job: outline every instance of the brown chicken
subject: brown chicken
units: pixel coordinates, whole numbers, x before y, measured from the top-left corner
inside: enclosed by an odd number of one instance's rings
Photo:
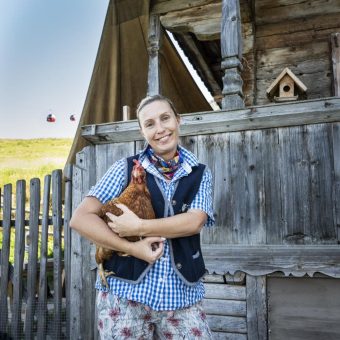
[[[145,219],[155,219],[155,214],[151,202],[151,197],[148,189],[146,185],[146,174],[144,169],[138,161],[134,160],[135,165],[133,167],[131,174],[131,180],[129,184],[119,197],[115,198],[103,205],[99,215],[106,223],[110,222],[109,218],[106,215],[107,211],[117,216],[119,216],[124,212],[116,206],[117,203],[124,204],[140,218]],[[109,272],[104,270],[103,265],[104,261],[109,259],[112,255],[114,251],[97,245],[96,250],[95,258],[98,265],[98,272],[104,285],[108,288],[106,277],[115,274],[114,272]],[[135,242],[141,239],[139,236],[130,236],[125,238],[132,242]],[[117,252],[118,255],[123,256],[128,256],[126,253]]]

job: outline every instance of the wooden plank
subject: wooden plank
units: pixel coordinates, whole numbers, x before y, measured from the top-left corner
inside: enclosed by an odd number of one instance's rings
[[[213,176],[213,185],[214,191],[213,195],[214,201],[213,203],[216,227],[212,228],[203,228],[201,235],[202,243],[233,243],[233,226],[231,222],[232,219],[233,203],[231,199],[232,195],[230,188],[231,184],[230,167],[230,159],[231,155],[230,150],[230,134],[214,134],[212,135],[197,136],[198,156],[199,160],[211,169]]]
[[[290,0],[283,3],[279,1],[264,0],[260,0],[255,2],[255,9],[256,21],[257,25],[265,24],[275,22],[298,18],[301,20],[308,17],[320,14],[321,8],[322,8],[322,13],[324,16],[329,14],[336,13],[340,12],[340,6],[339,1],[335,0],[330,0],[326,2],[323,0],[313,0],[312,2],[308,2],[299,0]]]
[[[247,302],[247,333],[249,339],[260,340],[266,340],[268,332],[267,331],[267,300],[266,281],[266,277],[264,276],[255,277],[248,274],[246,278]]]
[[[29,236],[30,240],[29,249],[28,270],[27,277],[27,304],[26,309],[25,332],[25,339],[31,339],[33,336],[33,322],[35,313],[36,305],[36,294],[37,270],[38,250],[39,224],[40,202],[40,181],[37,177],[30,180],[30,214],[29,218],[30,222]]]
[[[203,282],[207,284],[212,283],[225,283],[225,280],[223,275],[206,274],[203,278]]]
[[[180,33],[186,33],[190,32],[196,35],[199,40],[215,40],[220,37],[221,27],[221,16],[222,10],[221,2],[216,3],[206,4],[203,6],[198,6],[186,9],[183,9],[176,11],[169,12],[161,17],[161,22],[163,26],[171,32]]]
[[[81,271],[82,287],[81,291],[80,308],[81,312],[80,319],[81,328],[80,333],[84,339],[92,340],[97,332],[97,326],[95,311],[95,291],[94,286],[96,277],[94,253],[95,245],[85,238],[81,238],[81,262],[82,260]],[[94,147],[89,147],[84,149],[83,160],[82,165],[88,171],[83,171],[82,178],[82,192],[86,195],[91,186],[96,183],[96,172],[91,169],[93,164],[95,163],[99,156],[95,151]]]
[[[333,33],[331,36],[332,61],[333,79],[333,95],[336,96],[340,96],[340,33]]]
[[[149,18],[148,43],[149,62],[148,71],[148,84],[147,95],[152,96],[161,93],[160,66],[159,51],[161,47],[160,45],[162,32],[159,15],[155,14],[151,14]]]
[[[280,179],[282,170],[279,163],[280,155],[280,145],[278,129],[267,129],[262,131],[263,137],[263,142],[261,146],[263,155],[264,183],[265,214],[266,218],[266,243],[271,244],[281,244],[283,241],[284,229],[282,225],[282,215],[281,192],[281,188]]]
[[[7,332],[8,322],[8,309],[7,298],[8,294],[7,290],[10,277],[9,276],[10,262],[9,264],[10,244],[11,230],[10,223],[11,219],[12,203],[12,184],[8,184],[4,186],[3,199],[3,217],[2,236],[1,259],[0,257],[1,263],[1,271],[0,275],[1,279],[0,284],[0,332]]]
[[[309,196],[310,190],[308,156],[307,151],[305,147],[306,143],[306,126],[299,126],[286,129],[279,129],[280,156],[279,161],[279,165],[282,170],[280,173],[281,193],[283,228],[284,226],[283,237],[283,242],[287,244],[296,244],[311,243],[311,234],[309,229],[311,220],[310,219],[310,198]]]
[[[47,325],[47,263],[48,241],[49,216],[50,198],[51,179],[51,175],[46,175],[44,179],[43,207],[42,210],[41,237],[40,260],[39,292],[37,310],[37,321],[38,325],[37,338],[38,340],[42,340],[46,339]]]
[[[245,287],[232,285],[222,284],[206,284],[205,287],[205,292],[206,290],[205,297],[207,299],[213,299],[234,300],[245,300],[246,296],[246,292]]]
[[[301,47],[302,44],[308,51],[308,45],[310,42],[323,41],[327,41],[332,33],[340,27],[340,19],[338,13],[333,13],[327,16],[327,20],[324,20],[324,15],[321,10],[318,16],[311,17],[304,21],[303,26],[301,23],[301,19],[287,20],[282,21],[270,24],[257,26],[256,33],[256,46],[258,50],[265,50],[274,48],[289,47]]]
[[[71,229],[71,256],[70,263],[72,270],[70,273],[70,298],[69,302],[70,316],[70,339],[78,339],[81,333],[81,315],[82,311],[80,306],[80,302],[82,298],[82,259],[81,236],[75,231]],[[82,151],[76,155],[76,164],[73,170],[72,184],[72,210],[74,211],[81,202],[84,196],[82,188],[82,177],[84,169],[83,166],[84,151]]]
[[[264,275],[278,271],[285,273],[287,275],[291,274],[298,277],[306,275],[312,276],[317,272],[333,277],[340,278],[340,247],[337,245],[261,245],[256,246],[252,245],[242,246],[238,246],[230,244],[220,245],[211,245],[202,245],[202,250],[207,268],[210,273],[214,273],[222,275],[228,273],[233,274],[238,271],[241,271],[254,276]]]
[[[213,0],[174,0],[170,1],[158,0],[152,0],[150,6],[150,14],[158,14],[165,13],[178,10],[182,10],[198,6],[205,5],[208,3],[213,2]]]
[[[204,299],[203,302],[203,306],[205,313],[211,315],[234,316],[246,316],[246,302],[244,301],[225,300],[213,299]]]
[[[337,227],[337,239],[339,244],[340,238],[340,124],[336,122],[333,126],[333,130],[332,134],[333,140],[333,150],[334,172],[334,183],[333,196],[335,201],[334,208],[334,222]]]
[[[279,340],[288,339],[309,339],[313,340],[326,339],[340,339],[340,297],[339,293],[340,285],[340,281],[335,279],[315,278],[267,278],[268,302],[268,325],[270,338]]]
[[[216,340],[247,340],[247,335],[245,334],[232,333],[216,332],[212,332],[213,339]]]
[[[335,205],[336,198],[333,194],[333,189],[335,185],[334,180],[334,158],[338,157],[333,150],[333,140],[332,138],[333,128],[331,124],[318,124],[314,125],[306,126],[306,148],[308,156],[309,176],[310,219],[310,223],[309,230],[313,243],[334,244],[338,244],[337,233],[337,227],[333,215],[333,209]]]
[[[96,159],[96,172],[95,181],[98,181],[115,162],[119,160],[133,155],[139,151],[135,152],[135,147],[133,142],[129,143],[120,143],[110,144],[96,145],[95,149]],[[142,150],[144,143],[144,141],[141,146]]]
[[[54,240],[53,245],[53,264],[54,308],[53,333],[56,338],[61,338],[61,318],[62,296],[62,283],[61,279],[62,269],[61,260],[62,262],[61,253],[61,241],[62,219],[62,174],[61,170],[54,170],[52,173],[52,209],[53,231],[53,236]]]
[[[246,318],[240,317],[227,316],[207,315],[207,320],[211,331],[216,332],[222,332],[237,333],[246,334],[247,332]]]
[[[327,41],[312,41],[307,44],[302,45],[294,47],[283,47],[270,49],[261,51],[260,49],[257,54],[259,69],[262,67],[274,66],[279,67],[279,65],[286,65],[290,67],[290,65],[294,65],[299,62],[305,60],[317,60],[324,57],[329,54],[329,45]],[[277,75],[273,74],[274,79],[282,71],[278,69]]]
[[[24,243],[25,227],[24,223],[25,219],[25,213],[26,183],[23,179],[16,182],[16,210],[15,214],[16,218],[15,223],[15,243],[14,266],[13,291],[13,308],[11,324],[11,336],[15,339],[20,338],[23,330],[21,316],[22,298],[22,294],[23,284],[22,280],[24,253]]]
[[[208,115],[206,112],[191,114],[185,114],[181,115],[182,124],[181,127],[181,136],[217,133],[255,129],[311,124],[340,121],[340,98],[331,98],[302,101],[291,103],[284,103],[253,107],[239,110],[230,111],[210,112]],[[117,122],[106,124],[96,125],[96,133],[92,134],[92,125],[82,127],[82,134],[84,138],[93,143],[98,144],[113,142],[122,142],[142,140],[137,121],[134,120],[126,122]]]
[[[70,300],[70,273],[72,269],[71,266],[71,232],[69,223],[71,218],[72,212],[72,177],[73,165],[67,164],[65,168],[64,176],[65,186],[64,212],[64,271],[63,269],[64,277],[64,282],[66,302]],[[66,338],[69,338],[70,332],[70,311],[69,306],[66,306]]]

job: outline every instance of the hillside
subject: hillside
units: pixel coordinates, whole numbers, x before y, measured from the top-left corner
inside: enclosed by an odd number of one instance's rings
[[[63,169],[72,144],[72,139],[30,139],[26,140],[20,139],[0,139],[0,188],[3,189],[4,184],[12,183],[14,193],[16,180],[25,179],[29,183],[30,178],[38,177],[42,182],[45,174],[50,174],[53,169]]]

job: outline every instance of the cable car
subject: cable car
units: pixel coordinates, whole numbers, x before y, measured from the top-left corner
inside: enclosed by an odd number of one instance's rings
[[[69,119],[71,120],[69,121],[76,121],[76,116],[73,114],[71,114]]]
[[[54,114],[50,113],[47,115],[46,121],[52,123],[56,121],[56,116]]]

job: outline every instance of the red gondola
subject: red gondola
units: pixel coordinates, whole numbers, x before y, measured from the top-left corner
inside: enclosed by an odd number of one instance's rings
[[[49,115],[48,113],[46,120],[47,122],[51,122],[52,123],[56,121],[56,116],[54,114],[50,113]]]

